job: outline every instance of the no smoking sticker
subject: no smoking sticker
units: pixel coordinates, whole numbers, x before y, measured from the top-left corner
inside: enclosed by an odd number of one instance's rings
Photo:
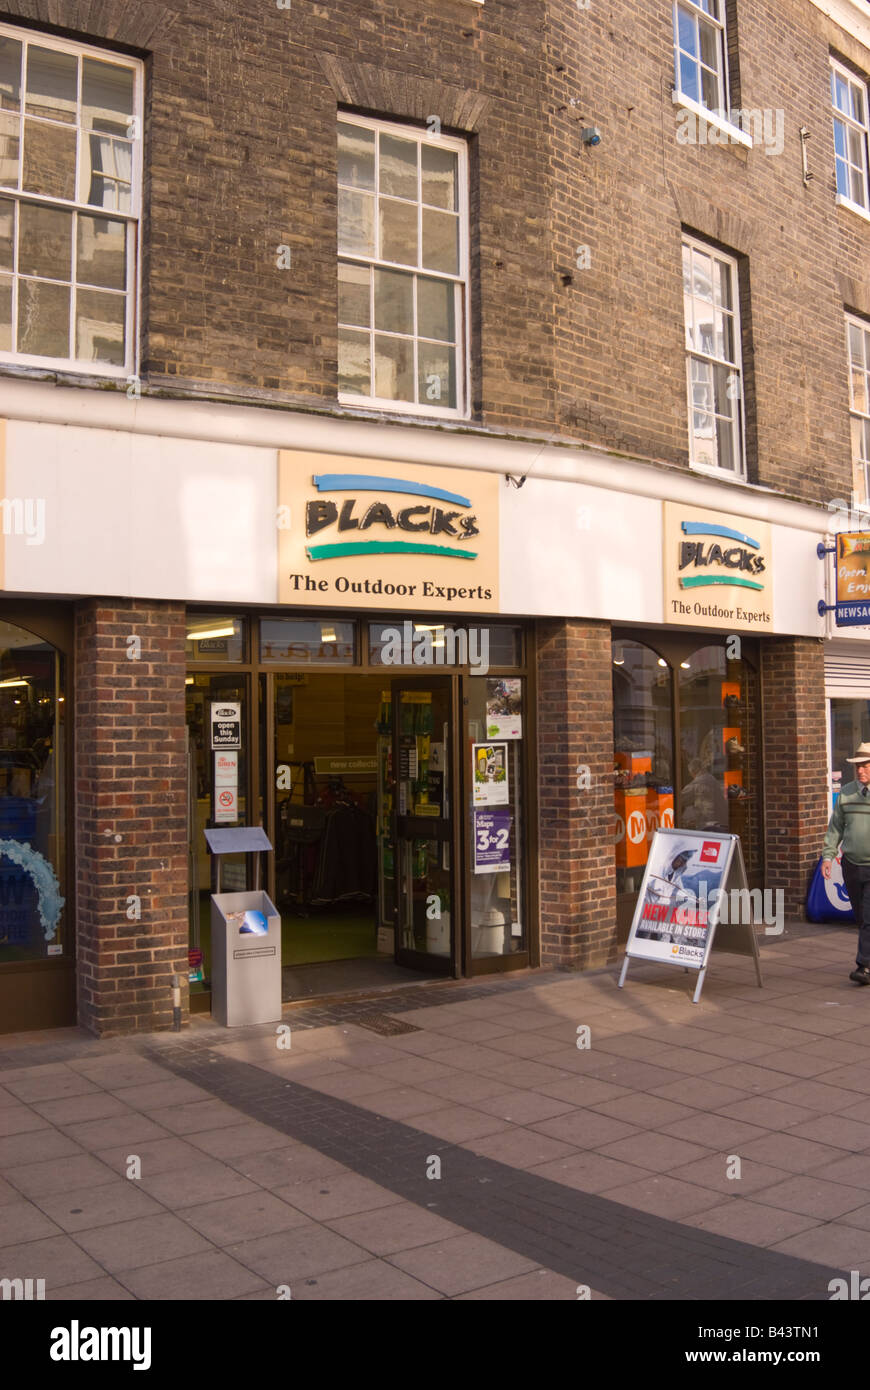
[[[215,803],[215,820],[217,824],[225,824],[234,822],[238,819],[237,800],[237,788],[225,786],[216,788]]]

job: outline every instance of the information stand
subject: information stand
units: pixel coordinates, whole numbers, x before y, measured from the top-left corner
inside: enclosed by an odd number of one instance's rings
[[[631,959],[641,959],[699,972],[692,1002],[698,1004],[714,944],[717,950],[753,956],[759,988],[762,980],[757,940],[749,909],[750,897],[739,836],[711,831],[657,830],[652,841],[618,983],[622,989]]]
[[[229,1027],[276,1022],[281,1019],[281,918],[269,896],[260,887],[260,852],[273,848],[262,827],[207,828],[204,833],[210,850],[217,858],[217,892],[211,895],[212,1015],[215,1021]],[[254,880],[257,886],[251,891],[221,893],[221,856],[233,853],[256,853]]]

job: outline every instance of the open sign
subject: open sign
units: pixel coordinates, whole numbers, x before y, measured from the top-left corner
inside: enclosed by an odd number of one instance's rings
[[[241,748],[241,702],[214,702],[210,707],[211,750]]]

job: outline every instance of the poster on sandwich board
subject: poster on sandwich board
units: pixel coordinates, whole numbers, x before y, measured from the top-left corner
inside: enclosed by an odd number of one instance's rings
[[[717,949],[754,957],[758,986],[762,983],[756,934],[749,909],[751,903],[739,836],[715,831],[667,829],[654,832],[618,983],[622,989],[631,959],[657,962],[699,972],[693,1002],[699,1001],[715,939]]]

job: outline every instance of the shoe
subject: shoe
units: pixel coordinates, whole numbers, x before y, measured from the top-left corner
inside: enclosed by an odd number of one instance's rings
[[[859,966],[849,974],[849,979],[860,985],[866,985],[870,984],[870,966]]]
[[[728,754],[735,755],[742,754],[745,752],[745,748],[736,737],[731,737],[726,744],[726,750]]]

